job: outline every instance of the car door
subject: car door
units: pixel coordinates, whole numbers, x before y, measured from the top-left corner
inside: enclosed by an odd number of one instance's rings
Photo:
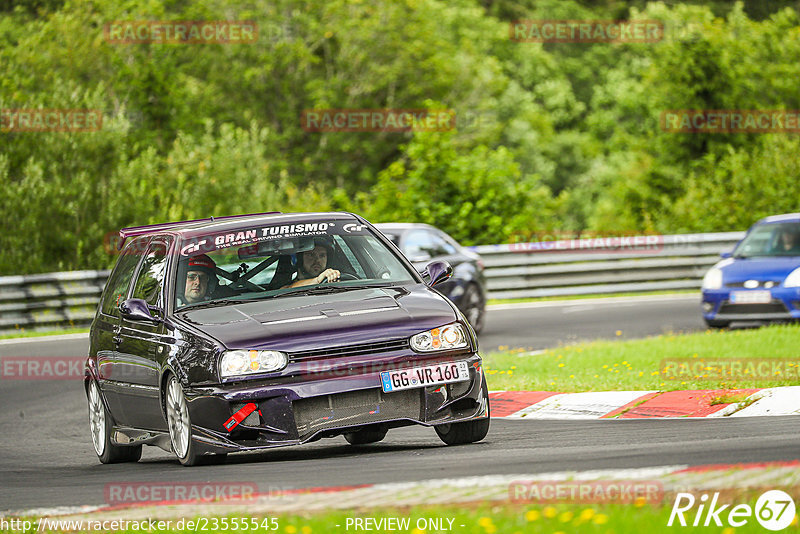
[[[122,252],[106,284],[92,332],[93,339],[91,344],[94,349],[98,371],[98,385],[103,393],[114,420],[118,422],[124,418],[113,366],[117,360],[120,341],[120,315],[119,304],[127,298],[130,291],[131,282],[150,238],[145,236],[131,241]]]
[[[159,381],[161,363],[169,351],[170,344],[167,338],[171,338],[163,322],[132,320],[120,317],[120,343],[114,369],[114,375],[118,382],[125,424],[138,428],[152,430],[167,430],[160,404]],[[165,311],[164,283],[168,262],[171,238],[157,236],[152,239],[137,272],[129,298],[142,299],[147,303],[153,316],[163,319]]]

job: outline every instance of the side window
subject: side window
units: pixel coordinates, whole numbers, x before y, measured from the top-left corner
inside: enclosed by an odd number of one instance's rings
[[[424,255],[431,257],[440,256],[450,254],[456,251],[443,240],[443,239],[427,230],[412,230],[407,234],[404,246],[404,253],[411,259]]]
[[[135,283],[132,297],[143,299],[150,305],[156,305],[160,296],[167,264],[167,244],[163,242],[152,243],[149,248],[140,268],[138,277]]]
[[[403,251],[406,256],[413,261],[418,257],[426,255],[432,256],[431,252],[432,246],[429,233],[421,230],[411,230],[406,237],[403,246]]]
[[[109,315],[114,314],[116,308],[120,302],[126,298],[129,286],[136,267],[149,240],[149,237],[141,237],[132,241],[124,250],[108,280],[104,293],[101,309],[102,313]]]
[[[445,239],[445,237],[437,233],[432,233],[432,240],[436,248],[442,252],[436,255],[449,255],[456,254],[457,252],[456,248]]]

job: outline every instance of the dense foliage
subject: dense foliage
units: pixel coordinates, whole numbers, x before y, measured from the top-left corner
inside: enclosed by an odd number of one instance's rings
[[[800,140],[795,133],[686,134],[662,131],[658,120],[663,109],[800,109],[800,16],[787,2],[707,5],[630,2],[427,0],[231,1],[97,0],[66,2],[50,0],[17,4],[0,2],[0,109],[100,109],[105,116],[100,132],[0,132],[1,274],[107,267],[113,259],[103,248],[109,234],[124,226],[246,212],[353,210],[373,221],[416,221],[433,223],[467,244],[494,243],[543,230],[621,232],[721,231],[745,228],[761,215],[797,210]],[[665,39],[655,43],[522,43],[509,40],[509,21],[520,19],[624,19],[661,19],[668,29]],[[141,20],[254,20],[260,35],[254,44],[111,44],[103,36],[104,23]],[[456,111],[456,129],[444,132],[308,132],[300,125],[303,109],[446,108]]]

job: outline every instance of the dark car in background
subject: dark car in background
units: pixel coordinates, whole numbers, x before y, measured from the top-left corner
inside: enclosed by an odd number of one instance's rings
[[[702,287],[702,316],[709,327],[724,327],[735,321],[783,321],[800,319],[800,212],[767,217],[756,222],[731,252],[721,254],[723,259],[711,268],[704,277]]]
[[[462,246],[446,233],[430,225],[419,223],[381,223],[374,225],[383,233],[399,248],[418,270],[423,271],[428,262],[435,260],[446,261],[453,267],[453,276],[447,281],[437,286],[438,290],[456,304],[476,331],[480,333],[484,326],[487,293],[483,262],[480,256]]]
[[[452,303],[433,290],[453,273],[447,262],[434,261],[427,265],[428,282],[386,237],[361,217],[347,213],[273,214],[219,218],[124,229],[120,233],[122,251],[107,283],[91,329],[85,380],[93,445],[101,463],[139,461],[144,443],[173,451],[183,465],[195,465],[204,456],[290,445],[341,435],[352,445],[381,441],[390,428],[414,424],[432,426],[447,445],[482,440],[489,428],[488,394],[475,334]]]

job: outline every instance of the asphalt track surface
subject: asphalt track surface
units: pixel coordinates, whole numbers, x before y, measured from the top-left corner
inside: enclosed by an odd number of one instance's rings
[[[103,505],[105,485],[124,482],[253,482],[264,492],[301,488],[420,480],[495,474],[530,474],[557,471],[790,460],[800,459],[800,422],[796,416],[729,420],[622,420],[556,421],[494,420],[488,437],[480,443],[446,448],[431,428],[409,427],[391,431],[382,443],[358,447],[348,445],[341,436],[301,446],[229,456],[226,464],[183,468],[167,452],[147,446],[139,464],[99,465],[91,445],[85,396],[78,380],[34,381],[0,380],[0,434],[3,443],[0,458],[0,511],[82,505]],[[500,345],[536,349],[580,339],[631,337],[701,329],[696,298],[641,301],[610,306],[587,303],[491,311],[482,343],[483,351]],[[0,344],[0,356],[85,356],[88,341],[81,339]]]

